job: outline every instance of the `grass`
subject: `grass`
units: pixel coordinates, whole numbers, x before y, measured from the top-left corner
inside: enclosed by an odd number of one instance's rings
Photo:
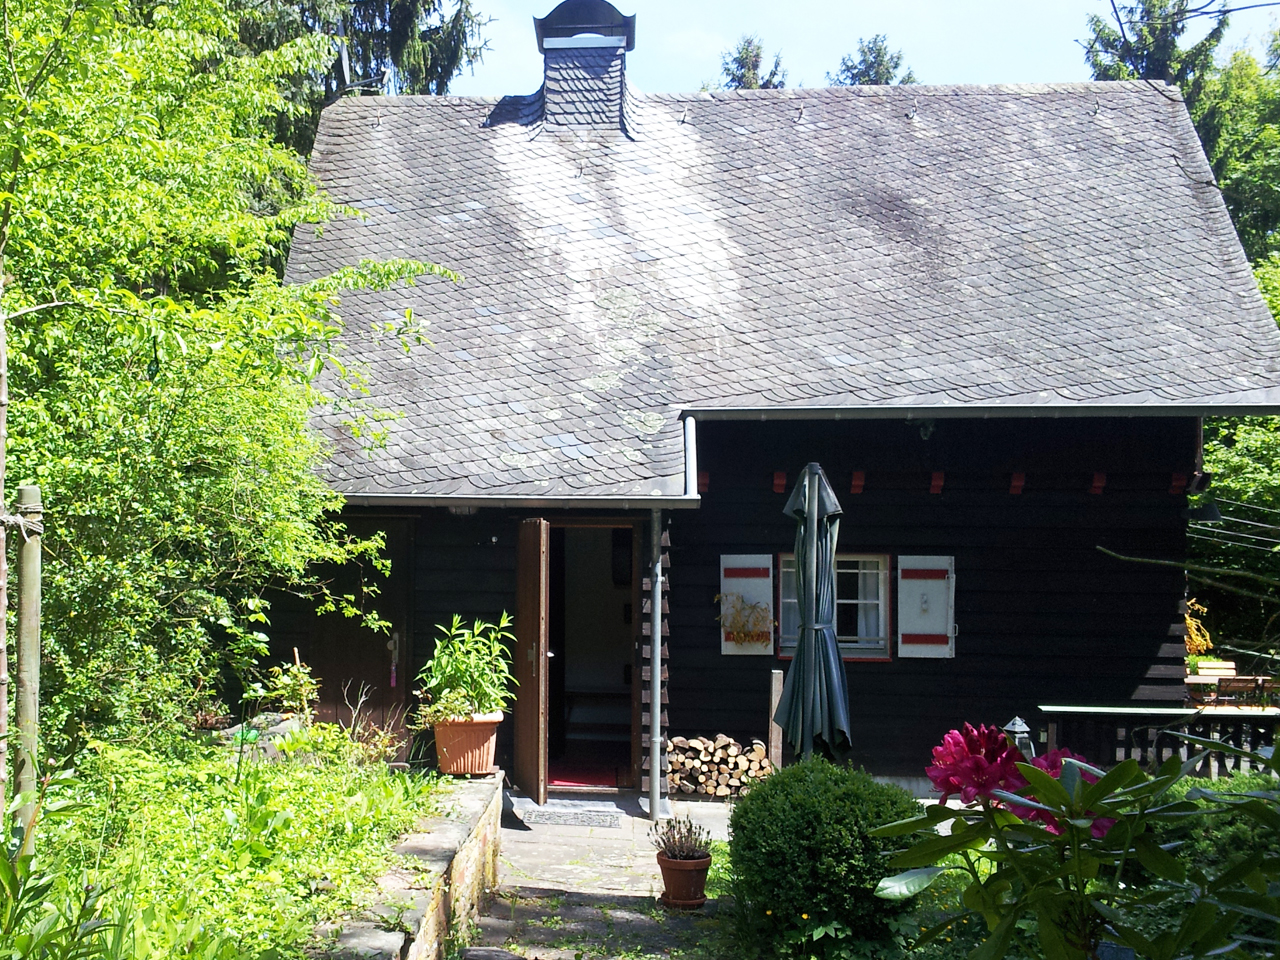
[[[711,844],[711,851],[712,861],[708,874],[706,890],[706,894],[709,898],[718,899],[729,895],[731,890],[731,870],[729,844],[725,841],[713,840]]]
[[[392,840],[438,806],[437,781],[390,770],[383,763],[363,763],[343,732],[320,724],[283,743],[285,758],[271,763],[221,747],[194,745],[180,758],[97,744],[75,791],[79,809],[47,827],[42,843],[70,885],[83,880],[107,888],[107,912],[127,907],[139,960],[175,954],[184,927],[210,931],[235,945],[240,956],[291,959],[304,957],[317,923],[361,915],[376,878],[393,865],[414,870],[416,864],[391,854]]]

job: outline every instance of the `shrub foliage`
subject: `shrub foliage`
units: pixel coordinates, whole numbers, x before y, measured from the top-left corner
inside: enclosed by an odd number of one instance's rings
[[[887,873],[886,842],[870,837],[868,832],[879,825],[914,816],[920,811],[917,802],[902,788],[877,782],[870,775],[814,758],[782,769],[756,787],[737,804],[731,817],[733,891],[744,921],[761,945],[768,944],[782,956],[832,955],[842,940],[884,938],[891,918],[904,908],[873,896],[877,884]]]

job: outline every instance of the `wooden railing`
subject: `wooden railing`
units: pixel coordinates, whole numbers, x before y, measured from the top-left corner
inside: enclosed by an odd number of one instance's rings
[[[1047,748],[1065,747],[1100,766],[1108,767],[1131,758],[1151,770],[1175,755],[1185,762],[1203,749],[1180,736],[1189,735],[1253,751],[1275,743],[1275,729],[1280,720],[1280,708],[1264,707],[1211,706],[1203,708],[1153,707],[1060,706],[1042,705],[1040,709],[1047,728]],[[1193,773],[1198,776],[1216,778],[1257,769],[1248,758],[1231,752],[1214,750],[1207,753]]]

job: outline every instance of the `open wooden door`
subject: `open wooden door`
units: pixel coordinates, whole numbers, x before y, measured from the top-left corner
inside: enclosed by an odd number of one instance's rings
[[[529,519],[520,523],[517,562],[517,606],[515,628],[514,672],[518,683],[514,713],[514,768],[512,782],[540,806],[547,801],[548,747],[548,634],[550,527],[544,519]]]

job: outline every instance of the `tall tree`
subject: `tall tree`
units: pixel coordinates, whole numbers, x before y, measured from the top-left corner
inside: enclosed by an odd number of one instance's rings
[[[292,232],[334,215],[296,154],[272,142],[267,121],[287,106],[277,93],[280,78],[322,68],[331,51],[326,38],[310,34],[262,55],[243,54],[237,31],[242,14],[222,0],[180,0],[141,12],[125,0],[0,0],[0,336],[7,349],[13,388],[7,465],[20,477],[41,483],[47,505],[43,709],[55,755],[87,736],[151,736],[214,701],[222,668],[245,669],[265,650],[266,587],[285,586],[341,606],[315,574],[315,563],[376,562],[376,542],[353,541],[331,515],[341,502],[319,476],[325,446],[308,425],[309,410],[323,400],[312,383],[332,360],[342,326],[336,309],[342,291],[442,271],[421,263],[362,264],[315,282],[287,287],[279,274]]]
[[[917,82],[915,75],[909,67],[899,76],[903,60],[902,51],[889,51],[886,35],[879,34],[866,41],[860,38],[857,42],[858,56],[856,61],[851,54],[843,56],[835,74],[827,73],[827,82],[834,86],[912,84]]]
[[[758,36],[744,35],[740,40],[737,47],[722,54],[723,87],[730,90],[784,89],[787,72],[781,67],[781,53],[776,53],[769,73],[762,73],[764,58],[762,42]]]
[[[1278,51],[1273,37],[1272,54],[1266,69],[1246,51],[1236,51],[1225,66],[1205,83],[1192,118],[1247,256],[1256,263],[1268,263],[1268,280],[1273,283],[1275,265],[1267,260],[1280,252],[1280,79],[1275,72]]]
[[[237,0],[241,4],[240,39],[247,52],[260,55],[301,39],[319,34],[332,37],[333,55],[323,66],[286,77],[285,94],[292,109],[277,113],[277,138],[304,156],[310,153],[321,109],[348,89],[399,94],[447,94],[451,82],[462,70],[479,63],[488,44],[481,32],[490,19],[477,11],[470,0],[305,0],[301,2]]]
[[[1191,0],[1143,0],[1127,5],[1112,0],[1110,21],[1095,14],[1088,17],[1089,39],[1082,43],[1094,80],[1144,79],[1169,82],[1180,87],[1189,109],[1193,109],[1214,67],[1214,55],[1227,28],[1229,11],[1224,0],[1213,0],[1193,6]],[[1204,37],[1184,49],[1179,44],[1192,22],[1206,19],[1212,24]]]

